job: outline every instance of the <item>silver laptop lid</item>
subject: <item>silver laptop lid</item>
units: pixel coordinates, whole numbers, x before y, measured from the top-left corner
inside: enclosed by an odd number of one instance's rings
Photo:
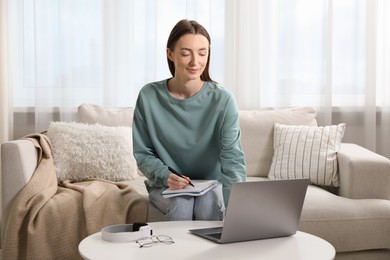
[[[221,240],[222,243],[286,236],[295,234],[297,230],[307,188],[308,183],[308,179],[297,179],[295,180],[274,180],[250,182],[235,183],[232,188],[229,202],[226,213]]]

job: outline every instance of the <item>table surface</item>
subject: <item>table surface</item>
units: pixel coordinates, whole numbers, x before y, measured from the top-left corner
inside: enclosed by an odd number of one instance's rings
[[[149,248],[141,248],[135,242],[119,243],[108,242],[103,240],[100,232],[93,234],[82,240],[79,246],[79,251],[82,257],[86,259],[167,259],[171,260],[182,259],[190,260],[224,259],[271,259],[297,259],[301,260],[310,259],[334,259],[335,255],[335,249],[330,243],[318,237],[299,231],[293,236],[278,238],[223,244],[216,243],[189,233],[189,229],[221,226],[223,222],[217,221],[173,221],[169,222],[153,222],[149,223],[153,230],[153,235],[167,235],[173,238],[176,243],[170,245],[162,244],[155,244]]]

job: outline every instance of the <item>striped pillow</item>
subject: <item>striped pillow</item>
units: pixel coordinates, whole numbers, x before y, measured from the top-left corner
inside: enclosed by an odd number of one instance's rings
[[[339,187],[339,181],[337,159],[337,153],[340,147],[341,141],[344,135],[346,124],[344,123],[337,125],[327,126],[323,127],[319,126],[305,126],[283,125],[275,123],[274,126],[274,154],[268,178],[273,179],[285,179],[308,178],[311,184],[323,186],[330,186]]]

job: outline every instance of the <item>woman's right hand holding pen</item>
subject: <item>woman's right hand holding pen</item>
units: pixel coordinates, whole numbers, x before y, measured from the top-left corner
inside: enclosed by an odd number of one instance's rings
[[[187,177],[180,177],[177,175],[173,173],[170,173],[167,180],[169,189],[173,189],[171,190],[178,189],[182,189],[189,185],[190,181],[191,180]]]
[[[189,177],[184,176],[180,174],[170,167],[168,167],[168,168],[171,173],[169,174],[167,182],[168,184],[169,189],[173,189],[171,190],[178,189],[182,189],[188,186],[189,185],[193,186]]]

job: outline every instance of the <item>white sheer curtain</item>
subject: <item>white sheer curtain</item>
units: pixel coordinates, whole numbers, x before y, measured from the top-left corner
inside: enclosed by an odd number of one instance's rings
[[[253,0],[241,1],[227,0],[225,8],[226,12],[225,57],[226,61],[225,74],[225,85],[234,91],[241,109],[256,109],[266,107],[317,106],[319,124],[324,125],[347,122],[347,132],[343,141],[357,143],[390,158],[390,143],[387,136],[390,131],[390,82],[389,78],[390,64],[390,21],[386,14],[390,13],[390,2],[385,0],[316,0],[281,0],[277,1],[263,0]]]
[[[34,131],[41,131],[47,128],[50,121],[56,120],[69,121],[74,120],[74,112],[80,103],[93,103],[105,106],[134,106],[139,89],[146,83],[170,77],[166,59],[166,42],[171,29],[180,20],[185,18],[197,20],[207,28],[215,40],[213,57],[223,58],[223,21],[224,0],[205,0],[167,0],[163,1],[151,0],[144,1],[132,0],[81,0],[43,0],[39,1],[27,0],[5,1],[16,8],[16,13],[8,19],[19,18],[13,25],[14,36],[21,45],[15,52],[23,53],[18,58],[20,83],[13,85],[14,93],[14,106],[23,114],[23,108],[30,107],[34,114]],[[215,66],[213,60],[214,74],[222,78],[223,68]]]
[[[4,1],[0,1],[0,105],[0,143],[2,143],[13,138],[13,130],[12,126],[13,122],[12,109],[12,90],[9,86],[9,82],[12,80],[9,77],[9,73],[12,68],[10,62],[10,58],[8,52],[12,46],[10,43],[12,43],[7,36],[7,7]]]
[[[0,126],[3,134],[14,125],[15,139],[28,132],[45,130],[51,120],[72,120],[77,106],[83,102],[99,104],[105,106],[134,106],[139,89],[148,82],[169,77],[165,54],[165,44],[172,26],[179,20],[185,18],[198,20],[208,29],[212,38],[211,76],[234,93],[241,109],[256,109],[269,107],[314,106],[318,108],[318,122],[323,125],[347,122],[347,131],[344,141],[357,143],[390,158],[390,144],[387,137],[390,130],[390,18],[386,14],[390,13],[390,1],[384,0],[208,0],[144,0],[66,0],[0,0],[2,4],[1,31],[1,120],[8,123]],[[13,110],[14,123],[8,111],[10,106]]]

